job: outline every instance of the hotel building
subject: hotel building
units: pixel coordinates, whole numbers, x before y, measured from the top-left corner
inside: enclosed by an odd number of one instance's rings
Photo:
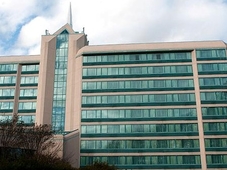
[[[70,157],[70,162],[76,167],[88,165],[97,160],[116,165],[120,169],[130,170],[147,169],[227,169],[227,88],[227,69],[226,44],[222,41],[180,42],[173,42],[141,44],[97,45],[88,45],[87,35],[83,32],[79,33],[74,31],[70,24],[66,24],[53,34],[47,34],[42,36],[40,55],[26,56],[1,56],[0,61],[0,119],[4,120],[17,113],[20,120],[28,124],[51,124],[57,135],[57,139],[62,143],[62,157]]]

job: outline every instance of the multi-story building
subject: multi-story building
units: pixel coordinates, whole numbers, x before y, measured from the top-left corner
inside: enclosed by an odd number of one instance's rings
[[[17,113],[20,119],[26,123],[51,124],[56,133],[65,134],[57,137],[63,144],[62,156],[67,157],[71,155],[70,160],[74,166],[84,166],[98,160],[113,164],[122,169],[223,169],[227,168],[227,140],[226,136],[227,130],[227,98],[226,94],[227,70],[226,44],[222,41],[180,42],[167,43],[105,45],[89,46],[85,33],[74,32],[70,24],[66,24],[55,33],[42,36],[41,49],[41,54],[36,56],[1,56],[0,61],[0,118],[5,119]]]

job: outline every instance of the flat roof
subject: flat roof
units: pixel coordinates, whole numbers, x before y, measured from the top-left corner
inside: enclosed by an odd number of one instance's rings
[[[147,43],[141,43],[135,44],[137,43],[129,44],[120,44],[100,45],[94,45],[86,46],[80,49],[77,54],[76,56],[96,54],[107,53],[121,53],[134,52],[138,52],[145,51],[143,52],[150,51],[163,51],[190,50],[199,49],[218,48],[226,48],[226,43],[223,41],[217,40],[219,41],[199,41],[179,42],[167,42]]]
[[[36,63],[40,62],[40,55],[13,55],[9,56],[0,56],[0,62],[1,64],[8,63],[34,63],[38,62]]]

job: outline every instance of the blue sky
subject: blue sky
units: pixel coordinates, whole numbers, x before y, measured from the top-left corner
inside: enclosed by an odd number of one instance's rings
[[[227,41],[227,26],[226,22],[227,14],[227,0],[21,0],[19,1],[13,0],[0,0],[0,55],[15,55],[40,54],[40,40],[46,29],[52,34],[67,22],[67,18],[69,7],[69,2],[71,1],[72,5],[73,21],[73,27],[75,31],[81,31],[85,26],[85,32],[88,36],[91,45],[108,44],[133,43],[188,41],[219,40]]]

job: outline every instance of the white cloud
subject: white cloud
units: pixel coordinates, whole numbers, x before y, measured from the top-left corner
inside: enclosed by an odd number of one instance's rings
[[[225,25],[225,19],[227,16],[226,9],[227,11],[227,5],[221,1],[213,0],[200,0],[202,1],[194,0],[187,1],[177,0],[172,0],[170,4],[168,0],[141,0],[143,1],[135,0],[127,0],[122,5],[120,1],[111,1],[108,6],[106,3],[92,3],[85,12],[83,11],[78,12],[83,13],[83,17],[78,16],[80,25],[85,25],[91,44],[120,43],[164,41],[202,40],[215,39],[227,39],[224,33],[227,29]],[[85,0],[84,3],[89,2]],[[83,9],[83,3],[81,8]]]
[[[12,7],[13,3],[12,0],[8,1],[0,0],[0,5],[5,12],[1,11],[0,16],[6,16],[2,18],[2,22],[0,22],[0,28],[5,28],[0,30],[0,36],[1,34],[0,44],[4,44],[7,40],[11,38],[10,42],[10,45],[6,51],[10,54],[28,54],[32,53],[37,54],[41,51],[36,49],[40,47],[40,43],[41,35],[43,35],[45,31],[48,27],[53,27],[54,29],[58,26],[60,26],[62,22],[56,18],[58,16],[57,11],[59,12],[57,3],[54,7],[50,5],[54,2],[50,1],[51,3],[46,2],[42,3],[38,0],[22,0],[22,5],[17,5],[20,9],[13,12]],[[14,31],[18,31],[18,33],[14,36]],[[58,0],[54,1],[58,3]],[[54,12],[57,15],[53,15]],[[14,19],[8,19],[12,17]],[[4,23],[8,23],[3,26]],[[5,54],[5,52],[0,54]],[[18,26],[20,29],[18,30]],[[18,17],[15,16],[18,15]]]
[[[122,43],[150,42],[159,41],[176,41],[209,40],[219,39],[227,41],[227,26],[225,23],[227,16],[227,3],[223,0],[192,0],[188,1],[176,0],[145,0],[85,0],[81,1],[77,0],[71,0],[73,11],[73,22],[75,31],[82,31],[83,26],[91,44]],[[66,23],[69,4],[69,0],[39,1],[41,0],[22,0],[18,1],[10,0],[0,0],[0,35],[3,39],[0,39],[0,46],[12,35],[16,38],[11,48],[6,51],[1,46],[0,54],[10,53],[31,54],[38,54],[40,51],[40,42],[41,36],[47,28],[52,34]],[[18,31],[19,35],[17,36],[14,35],[15,31]],[[21,27],[19,31],[16,28]],[[12,8],[13,5],[17,8]]]
[[[31,14],[32,7],[35,1],[36,0],[28,0],[30,1],[24,0],[17,1],[11,0],[0,0],[0,31],[1,35],[9,35],[14,31],[16,30],[17,26],[24,22],[27,19],[31,16],[32,12]]]

